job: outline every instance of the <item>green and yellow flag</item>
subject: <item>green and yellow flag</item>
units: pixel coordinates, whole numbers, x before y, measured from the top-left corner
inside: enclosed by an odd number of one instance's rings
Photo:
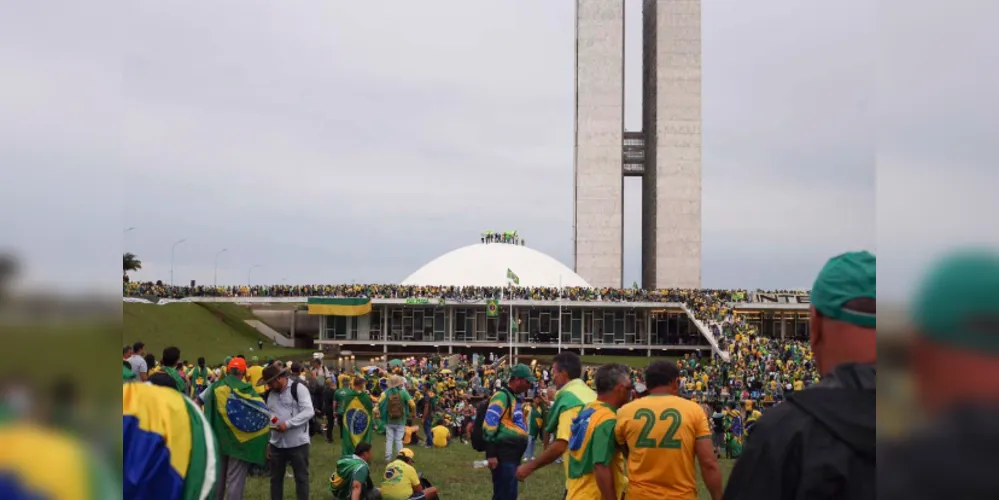
[[[507,279],[517,285],[521,284],[520,283],[519,277],[510,269],[508,267],[507,272]]]
[[[372,312],[372,307],[370,299],[365,297],[353,298],[342,298],[310,297],[307,302],[308,311],[308,315],[348,316],[362,316]]]
[[[205,416],[218,440],[221,454],[225,456],[230,456],[246,462],[262,465],[266,464],[266,449],[270,434],[269,426],[271,413],[263,399],[250,384],[232,375],[228,375],[211,386],[204,401],[204,410]]]
[[[371,443],[373,426],[373,405],[370,395],[366,392],[361,392],[351,389],[344,395],[344,409],[342,431],[342,456],[349,456],[353,454],[357,445],[362,442]]]
[[[487,316],[490,317],[497,317],[499,314],[499,300],[494,299],[487,300],[486,308]]]

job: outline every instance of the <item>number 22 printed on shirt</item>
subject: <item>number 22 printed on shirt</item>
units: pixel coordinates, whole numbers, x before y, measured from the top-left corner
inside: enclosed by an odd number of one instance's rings
[[[644,408],[636,411],[634,416],[635,420],[643,420],[644,422],[642,429],[635,443],[635,448],[648,448],[679,449],[683,446],[681,440],[675,438],[676,433],[680,429],[682,422],[682,417],[680,412],[676,409],[672,408],[668,408],[662,411],[657,420],[655,415],[651,409]],[[658,443],[649,436],[655,428],[657,421],[664,422],[668,420],[669,424],[661,440]]]

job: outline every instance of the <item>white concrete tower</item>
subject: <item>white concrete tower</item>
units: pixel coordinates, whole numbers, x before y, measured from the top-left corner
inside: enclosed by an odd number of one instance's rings
[[[574,270],[595,287],[621,287],[623,268],[623,196],[622,153],[624,118],[624,0],[576,0],[576,50],[575,81],[576,85],[574,173]]]

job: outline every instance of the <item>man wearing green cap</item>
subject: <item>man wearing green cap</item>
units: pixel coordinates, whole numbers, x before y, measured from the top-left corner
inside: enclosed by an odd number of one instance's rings
[[[494,394],[488,403],[482,424],[482,436],[485,443],[485,452],[488,466],[492,471],[493,499],[516,500],[518,493],[517,467],[527,448],[528,434],[528,425],[524,413],[523,396],[537,381],[531,369],[523,364],[517,364],[511,371],[507,384]]]
[[[996,475],[996,451],[999,447],[999,253],[988,250],[963,250],[948,255],[934,267],[926,277],[911,304],[913,332],[909,366],[919,404],[929,423],[902,442],[878,445],[878,460],[885,464],[877,478],[879,494],[885,498],[916,498],[999,499],[999,482]]]
[[[758,421],[740,459],[732,471],[724,495],[725,500],[768,498],[825,498],[874,499],[876,492],[876,257],[868,251],[844,253],[829,260],[817,276],[811,292],[810,343],[817,367],[824,378],[819,384],[789,396],[786,402],[770,410]]]

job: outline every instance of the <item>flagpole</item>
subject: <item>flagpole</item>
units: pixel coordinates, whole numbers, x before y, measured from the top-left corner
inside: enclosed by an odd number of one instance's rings
[[[508,334],[509,356],[509,365],[512,369],[514,356],[513,355],[513,345],[512,330],[513,312],[512,303],[510,307],[510,312],[508,320]],[[509,276],[507,279],[507,286],[509,286]]]
[[[558,338],[558,352],[560,353],[562,348],[561,344],[562,344],[561,332],[562,326],[562,277],[560,274],[559,278],[558,299],[558,330],[557,334]]]

